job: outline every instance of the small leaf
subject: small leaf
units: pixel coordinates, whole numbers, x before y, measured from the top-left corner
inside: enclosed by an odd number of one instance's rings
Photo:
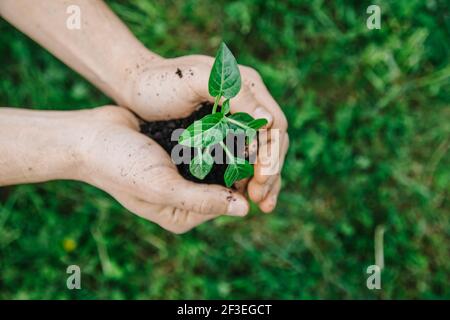
[[[208,88],[210,95],[214,97],[221,96],[227,98],[231,98],[237,95],[241,87],[241,75],[236,60],[231,52],[226,45],[222,42],[216,55],[214,63],[212,67],[209,79]]]
[[[213,166],[214,161],[211,155],[210,154],[208,149],[206,149],[203,153],[199,147],[198,151],[199,151],[197,155],[191,160],[189,168],[192,175],[199,179],[203,180],[205,177],[211,170]]]
[[[227,116],[225,119],[228,123],[230,129],[237,131],[238,130],[247,130],[247,124],[254,120],[255,119],[248,114],[243,112],[239,112]]]
[[[256,136],[256,130],[266,125],[268,122],[265,118],[255,119],[250,115],[246,113],[242,112],[238,112],[227,117],[226,120],[230,119],[233,121],[228,121],[230,129],[234,130],[235,132],[239,132],[239,130],[244,130],[247,137],[247,144],[250,144]]]
[[[257,130],[261,128],[267,124],[268,122],[267,120],[263,118],[259,118],[252,121],[247,124],[250,128]]]
[[[247,113],[243,112],[239,112],[232,114],[227,117],[233,120],[238,121],[246,125],[251,122],[255,120],[252,116]]]
[[[230,99],[226,99],[223,103],[221,109],[222,114],[226,115],[227,114],[230,112]]]
[[[179,138],[178,142],[183,145],[191,147],[202,147],[204,148],[214,144],[216,144],[223,140],[226,134],[228,126],[222,121],[224,117],[222,113],[217,113],[208,115],[201,119],[196,121],[183,131]]]
[[[225,186],[230,187],[234,184],[234,182],[251,176],[254,174],[254,170],[252,165],[246,160],[242,159],[239,160],[244,162],[242,163],[237,163],[237,158],[233,163],[229,164],[225,172],[224,177]]]

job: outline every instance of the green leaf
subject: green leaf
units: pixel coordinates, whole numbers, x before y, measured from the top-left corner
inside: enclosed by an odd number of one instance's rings
[[[206,149],[203,153],[199,147],[198,151],[199,151],[197,155],[191,160],[189,168],[192,175],[202,180],[211,170],[213,166],[214,161],[211,155],[210,154],[208,149]]]
[[[234,130],[235,132],[240,130],[244,130],[247,137],[247,143],[250,144],[256,136],[256,131],[267,124],[268,122],[265,118],[255,119],[250,115],[246,113],[242,112],[238,112],[227,117],[226,119],[228,120],[230,129]]]
[[[230,187],[234,184],[234,182],[251,176],[254,174],[254,170],[252,165],[246,160],[242,159],[239,159],[239,161],[243,161],[243,163],[237,163],[238,159],[235,158],[235,162],[229,164],[225,172],[224,177],[225,186]]]
[[[248,114],[243,112],[239,112],[227,116],[225,119],[227,121],[230,128],[231,129],[236,131],[237,130],[246,130],[248,126],[247,127],[247,123],[249,123],[255,119]]]
[[[221,113],[216,113],[205,116],[201,119],[196,121],[183,131],[178,140],[180,144],[191,147],[202,147],[204,148],[218,143],[223,140],[227,132],[228,125],[223,122],[224,115]]]
[[[268,122],[267,120],[263,118],[255,119],[250,115],[244,112],[239,112],[228,116],[228,118],[238,122],[246,126],[256,130],[266,125]]]
[[[227,114],[230,112],[230,99],[226,99],[223,103],[221,109],[222,114],[226,115]]]
[[[267,120],[263,118],[259,118],[252,121],[247,124],[250,128],[257,130],[261,128],[267,124],[268,122]]]
[[[255,120],[252,116],[247,113],[243,112],[238,112],[228,116],[228,118],[233,120],[237,121],[246,125],[251,122]]]
[[[216,55],[214,63],[212,67],[209,79],[208,87],[210,95],[214,97],[221,96],[229,99],[237,95],[241,87],[241,75],[236,60],[231,52],[226,45],[222,42]]]

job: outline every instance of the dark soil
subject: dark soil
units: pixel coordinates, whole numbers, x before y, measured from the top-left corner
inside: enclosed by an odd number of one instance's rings
[[[211,113],[213,104],[207,103],[203,103],[200,108],[188,117],[186,118],[167,121],[146,122],[142,121],[140,128],[141,132],[157,142],[170,154],[173,148],[178,144],[177,141],[171,141],[172,132],[177,129],[182,128],[186,128],[196,120],[198,120]],[[214,163],[213,167],[210,173],[202,180],[192,176],[189,170],[189,164],[181,164],[177,165],[178,170],[181,175],[188,180],[200,183],[215,184],[225,185],[223,177],[227,166],[226,164],[218,164]],[[214,152],[212,154],[214,157]]]

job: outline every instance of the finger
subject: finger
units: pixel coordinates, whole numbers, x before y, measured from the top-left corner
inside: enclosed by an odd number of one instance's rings
[[[255,164],[255,179],[260,183],[266,183],[271,176],[279,174],[281,170],[281,165],[283,162],[284,154],[287,149],[287,145],[283,145],[287,142],[285,137],[280,136],[279,130],[275,129],[268,130],[262,130],[260,136],[262,136],[261,143],[258,150],[258,155],[257,160]]]
[[[255,164],[255,175],[248,185],[248,190],[250,197],[253,201],[257,203],[263,201],[268,195],[274,187],[275,183],[280,179],[280,171],[274,174],[270,175],[261,174],[261,168],[259,163],[257,167]],[[282,157],[280,160],[281,164],[284,161],[289,142],[288,137],[285,138],[282,153]]]
[[[276,135],[272,138],[271,138],[269,142],[261,145],[258,151],[258,157],[255,166],[255,179],[260,183],[265,183],[269,180],[271,176],[280,174],[287,152],[289,145],[289,137],[285,133],[283,139]]]
[[[272,188],[272,186],[280,176],[276,175],[272,176],[268,182],[263,184],[258,183],[256,179],[251,179],[251,180],[248,185],[248,191],[250,199],[254,202],[257,203],[261,202],[268,195]]]
[[[255,139],[249,144],[248,149],[248,154],[250,159],[255,159],[252,161],[255,161],[257,156],[258,146],[259,143],[258,142],[259,139]]]
[[[272,96],[263,82],[258,73],[254,74],[254,71],[251,71],[250,74],[251,83],[247,84],[249,89],[255,97],[259,104],[261,105],[272,114],[273,120],[271,128],[277,128],[283,131],[287,131],[287,121],[285,116],[278,104]]]
[[[170,179],[169,183],[166,187],[167,191],[163,200],[168,204],[178,208],[195,212],[202,214],[211,215],[224,214],[234,216],[244,216],[248,213],[249,207],[248,201],[239,192],[217,185],[210,185],[191,182],[184,179],[178,175],[178,177]]]
[[[128,195],[125,193],[121,192],[119,193],[115,193],[114,197],[126,208],[135,214],[143,218],[153,222],[159,225],[163,228],[171,232],[178,234],[184,233],[201,224],[220,215],[206,215],[188,211],[177,208],[154,205],[133,196]]]
[[[281,179],[279,176],[273,187],[265,198],[259,205],[260,208],[263,212],[268,213],[274,210],[277,203],[278,195],[280,191],[281,187]]]
[[[256,166],[255,177],[259,183],[265,183],[270,178],[271,174],[278,174],[284,162],[284,155],[288,146],[288,142],[283,140],[288,139],[286,131],[287,129],[287,121],[285,116],[278,104],[269,92],[258,73],[254,70],[250,68],[246,68],[250,81],[253,81],[247,85],[255,97],[259,104],[263,105],[273,116],[273,122],[270,127],[273,131],[270,133],[276,133],[279,138],[274,141],[273,145],[270,144],[271,137],[265,137],[260,133],[260,138],[262,149],[260,153],[263,156],[257,156],[261,163],[273,166],[264,168],[265,165]],[[274,152],[269,156],[267,150],[269,147],[273,147],[272,151],[280,151],[278,152]]]

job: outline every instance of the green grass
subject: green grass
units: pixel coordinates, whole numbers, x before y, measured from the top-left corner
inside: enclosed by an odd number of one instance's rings
[[[288,116],[291,145],[284,170],[283,190],[275,214],[266,215],[253,208],[251,215],[243,219],[223,217],[180,236],[173,235],[121,208],[112,198],[95,188],[75,182],[60,182],[0,188],[0,298],[111,299],[134,298],[265,298],[295,299],[310,298],[450,298],[450,215],[448,195],[450,176],[450,64],[450,22],[447,1],[400,0],[396,1],[374,1],[382,7],[382,30],[367,30],[366,23],[368,1],[204,1],[196,0],[154,1],[107,1],[142,42],[158,53],[168,57],[196,53],[213,54],[223,38],[242,64],[252,65],[259,70],[272,93]],[[0,104],[7,106],[66,110],[92,107],[108,103],[109,99],[33,42],[2,20],[0,24]],[[382,290],[371,291],[366,288],[366,268],[374,263],[374,232],[377,225],[386,227],[384,243],[385,265],[382,276]],[[66,290],[66,266],[78,264],[82,271],[82,291]],[[69,253],[63,247],[64,239],[73,239],[78,246]]]

